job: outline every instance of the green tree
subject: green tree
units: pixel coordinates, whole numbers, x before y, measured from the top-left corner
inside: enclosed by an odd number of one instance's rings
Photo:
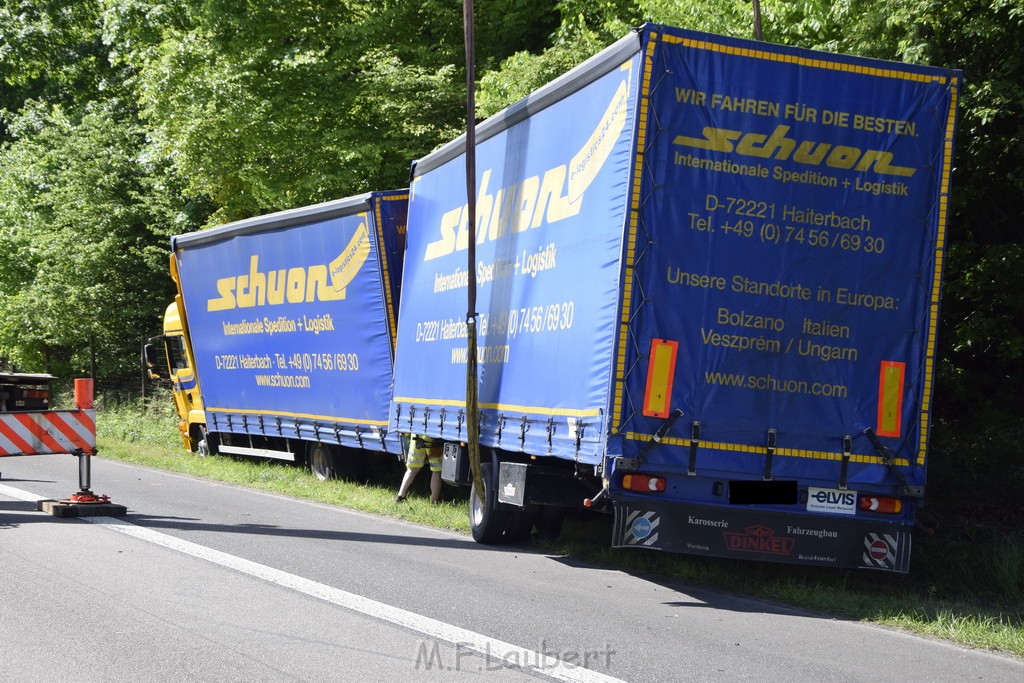
[[[107,51],[101,40],[98,5],[93,2],[69,3],[58,0],[0,0],[0,142],[8,138],[3,111],[16,113],[27,100],[34,99],[73,109],[92,98],[94,93],[115,89],[120,77],[107,58]]]
[[[174,292],[167,273],[168,235],[194,227],[195,219],[179,201],[179,188],[167,184],[166,173],[143,157],[145,132],[114,102],[88,104],[80,120],[71,119],[61,107],[30,102],[10,125],[13,141],[0,148],[0,270],[0,353],[25,369],[47,369],[62,376],[89,371],[89,339],[94,340],[100,377],[133,377],[137,371],[137,353],[140,335],[155,328],[161,310]]]
[[[634,0],[561,0],[555,5],[560,17],[560,24],[550,37],[549,43],[543,50],[522,49],[508,57],[496,68],[490,70],[479,79],[479,93],[477,99],[477,113],[482,119],[492,115],[524,97],[582,62],[627,33],[631,24],[637,23],[640,12]]]
[[[107,39],[118,47],[116,58],[137,70],[142,114],[149,125],[156,154],[170,161],[193,193],[208,195],[220,208],[210,222],[214,223],[371,190],[402,187],[408,182],[409,162],[456,135],[463,116],[463,59],[461,5],[437,0],[384,0],[380,2],[293,0],[245,3],[197,0],[178,4],[173,12],[147,0],[106,0]],[[483,6],[479,47],[483,66],[524,45],[539,45],[554,23],[545,3],[527,0],[504,0]]]

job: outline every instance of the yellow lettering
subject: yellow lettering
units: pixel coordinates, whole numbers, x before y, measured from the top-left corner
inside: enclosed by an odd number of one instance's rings
[[[234,294],[235,280],[234,276],[226,278],[221,278],[217,280],[217,289],[220,296],[218,299],[212,299],[208,300],[207,311],[220,311],[234,309],[236,306]]]
[[[794,162],[810,165],[820,165],[823,161],[829,167],[843,169],[855,169],[859,171],[872,171],[881,174],[911,177],[917,169],[893,164],[893,152],[860,148],[805,140],[799,141],[787,136],[790,126],[780,125],[768,136],[758,133],[706,127],[702,130],[703,138],[696,138],[680,135],[674,137],[673,144],[726,153],[735,152],[746,156],[787,160],[792,154]]]
[[[305,268],[297,267],[288,270],[286,293],[287,299],[289,303],[300,303],[304,301],[306,274]]]
[[[459,225],[462,211],[462,206],[445,213],[442,217],[440,227],[441,239],[428,244],[426,249],[425,260],[429,260],[450,254],[455,251],[456,243],[456,229]]]
[[[704,128],[702,132],[704,139],[694,138],[680,135],[673,140],[674,144],[721,152],[732,152],[734,148],[732,142],[740,138],[742,132],[716,128],[708,126]]]

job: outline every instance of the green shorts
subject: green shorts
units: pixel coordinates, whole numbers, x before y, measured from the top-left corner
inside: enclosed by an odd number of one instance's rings
[[[407,466],[414,469],[424,467],[425,461],[429,461],[429,467],[431,472],[441,472],[442,447],[441,444],[432,438],[418,435],[413,435],[410,440],[409,450],[407,460]]]

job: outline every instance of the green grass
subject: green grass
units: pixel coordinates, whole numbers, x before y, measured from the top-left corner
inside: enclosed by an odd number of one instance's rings
[[[1024,656],[1024,541],[1018,536],[996,533],[971,535],[955,534],[917,537],[909,576],[867,571],[835,570],[609,548],[611,521],[608,516],[594,515],[568,519],[558,540],[532,540],[541,551],[609,566],[653,580],[683,581],[761,598],[833,616],[877,623],[954,641],[964,645]],[[428,475],[421,473],[405,504],[393,502],[404,468],[396,459],[374,457],[365,482],[318,481],[304,469],[285,464],[224,457],[203,458],[183,451],[177,436],[176,419],[166,400],[148,405],[98,406],[98,439],[101,457],[177,472],[468,533],[467,490],[445,487],[443,504],[435,506],[428,504]]]

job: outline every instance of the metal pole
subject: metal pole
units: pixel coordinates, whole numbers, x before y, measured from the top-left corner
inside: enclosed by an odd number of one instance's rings
[[[754,27],[756,40],[763,41],[762,25],[761,16],[760,0],[753,0],[753,5]]]
[[[140,336],[140,373],[141,395],[143,402],[143,406],[145,406],[146,392],[146,384],[147,374],[145,356],[145,338]]]
[[[466,408],[467,414],[467,437],[471,474],[480,502],[485,504],[483,479],[480,465],[478,387],[476,309],[476,224],[475,115],[475,60],[474,37],[474,0],[463,0],[465,57],[466,63],[466,176],[468,231],[467,269],[468,273],[467,342]]]

